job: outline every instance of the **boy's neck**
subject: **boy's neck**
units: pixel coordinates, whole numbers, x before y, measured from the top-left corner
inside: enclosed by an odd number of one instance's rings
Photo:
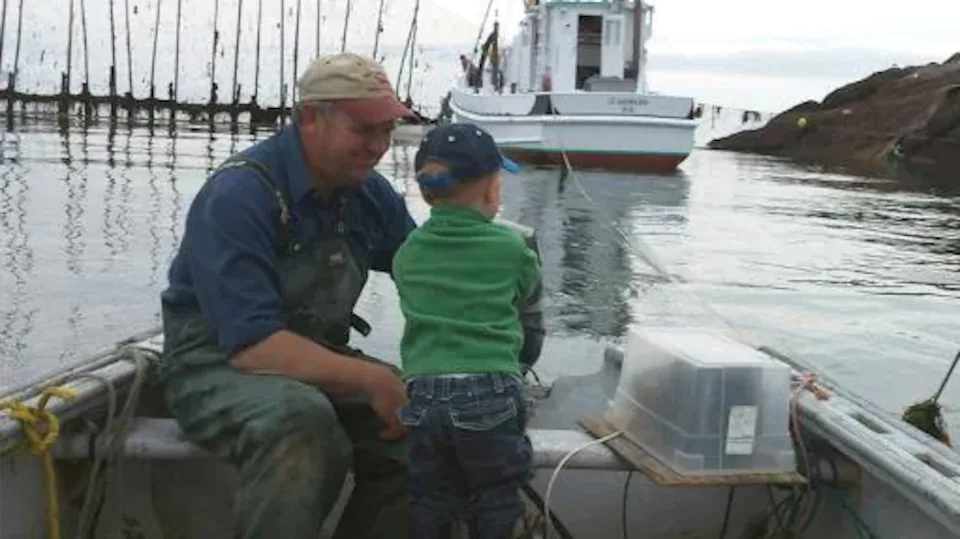
[[[488,219],[493,219],[495,215],[489,215],[483,205],[478,203],[464,203],[445,202],[441,203],[435,203],[432,207],[433,210],[439,210],[466,211],[476,213]]]

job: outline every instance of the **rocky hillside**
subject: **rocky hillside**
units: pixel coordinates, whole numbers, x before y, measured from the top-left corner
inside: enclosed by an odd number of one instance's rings
[[[797,105],[773,118],[760,129],[746,131],[710,141],[709,148],[775,155],[828,165],[845,165],[872,171],[881,170],[896,164],[924,169],[935,173],[960,172],[960,52],[943,63],[888,69],[833,91],[821,102],[809,101]]]

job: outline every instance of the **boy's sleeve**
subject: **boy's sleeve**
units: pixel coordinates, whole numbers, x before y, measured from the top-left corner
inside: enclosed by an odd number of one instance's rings
[[[520,316],[524,334],[524,340],[519,359],[524,373],[539,360],[545,335],[542,306],[543,286],[542,282],[541,263],[535,237],[531,235],[524,235],[525,246],[521,255],[519,275],[521,297]]]
[[[371,269],[392,275],[396,253],[407,237],[417,226],[411,215],[403,197],[393,189],[385,178],[378,173],[374,173],[372,188],[376,195],[385,231],[382,242],[375,246],[371,262]]]

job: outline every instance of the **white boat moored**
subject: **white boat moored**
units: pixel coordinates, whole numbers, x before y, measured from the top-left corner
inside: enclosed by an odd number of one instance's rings
[[[698,121],[694,119],[695,105],[692,97],[659,95],[649,91],[646,79],[647,52],[643,44],[651,37],[653,7],[639,0],[589,1],[529,1],[515,39],[502,56],[497,53],[498,23],[487,40],[478,67],[461,58],[466,74],[460,84],[450,90],[449,113],[453,120],[477,123],[489,131],[507,155],[532,165],[562,165],[566,161],[575,168],[641,172],[672,172],[691,154]],[[488,55],[492,61],[486,74]]]

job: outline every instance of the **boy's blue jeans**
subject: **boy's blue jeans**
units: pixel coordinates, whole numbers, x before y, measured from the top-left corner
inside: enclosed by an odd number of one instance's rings
[[[408,428],[408,460],[413,534],[418,539],[450,539],[454,517],[467,523],[471,539],[507,539],[512,537],[525,511],[519,490],[531,477],[532,447],[525,432],[527,416],[522,380],[517,376],[505,373],[421,376],[409,380],[407,384],[409,403],[401,412],[401,418]]]

